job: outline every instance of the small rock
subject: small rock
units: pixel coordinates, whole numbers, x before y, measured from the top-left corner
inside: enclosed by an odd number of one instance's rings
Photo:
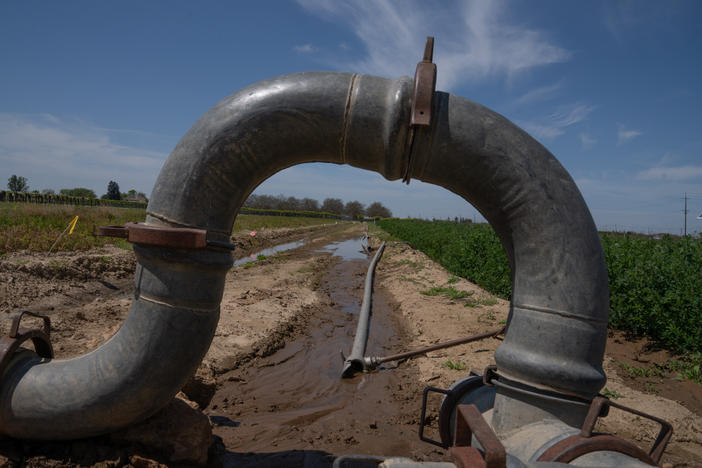
[[[150,418],[143,422],[111,435],[111,439],[118,442],[124,442],[137,443],[164,455],[172,462],[180,462],[200,464],[206,464],[208,456],[208,450],[212,441],[212,428],[208,417],[193,407],[194,404],[180,397],[175,397],[166,407]],[[138,465],[152,468],[163,465]]]

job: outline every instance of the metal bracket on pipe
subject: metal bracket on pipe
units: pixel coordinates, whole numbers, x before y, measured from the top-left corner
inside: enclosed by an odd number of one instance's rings
[[[97,230],[97,235],[102,236],[124,238],[132,243],[163,247],[190,249],[203,249],[211,247],[233,250],[235,249],[235,245],[228,242],[207,239],[208,231],[202,229],[188,228],[181,228],[154,226],[150,226],[142,223],[128,223],[123,226],[100,226]]]
[[[412,97],[408,141],[407,147],[408,159],[407,167],[403,179],[404,183],[409,184],[411,176],[413,161],[412,156],[416,127],[427,127],[431,126],[433,100],[436,84],[437,68],[433,61],[434,37],[428,36],[426,40],[425,48],[423,58],[417,65],[415,73]]]
[[[20,311],[14,315],[8,335],[0,338],[0,378],[3,374],[10,363],[15,353],[19,348],[21,344],[28,340],[32,341],[37,355],[44,358],[53,358],[54,354],[50,339],[50,318],[47,316],[27,311]],[[28,315],[43,319],[43,329],[30,329],[20,328],[20,324],[21,320],[24,315]]]

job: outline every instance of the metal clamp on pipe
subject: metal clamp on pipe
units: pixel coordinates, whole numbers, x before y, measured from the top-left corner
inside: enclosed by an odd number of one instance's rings
[[[8,335],[0,338],[0,379],[7,368],[21,345],[26,341],[31,340],[34,346],[36,354],[40,357],[45,358],[53,358],[54,354],[50,339],[50,317],[32,312],[26,311],[18,311],[14,316],[12,322]],[[43,329],[32,329],[20,328],[20,324],[21,320],[24,315],[28,315],[43,319]]]
[[[403,183],[410,184],[413,162],[413,155],[415,135],[417,127],[430,127],[432,120],[432,112],[434,96],[436,87],[437,68],[433,61],[434,37],[428,36],[426,41],[423,59],[417,65],[414,78],[410,115],[410,120],[407,149],[408,155],[407,157],[408,161],[406,171],[403,177]]]

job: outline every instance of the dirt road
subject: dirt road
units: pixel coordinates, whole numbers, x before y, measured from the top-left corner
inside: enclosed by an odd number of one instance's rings
[[[183,390],[210,419],[214,436],[208,463],[213,466],[330,466],[332,455],[355,453],[404,456],[420,460],[446,460],[444,451],[418,440],[417,433],[422,389],[428,385],[446,388],[473,369],[482,372],[500,341],[492,339],[437,352],[347,380],[339,380],[342,364],[340,352],[350,352],[368,258],[359,252],[362,224],[328,226],[282,232],[259,232],[254,238],[245,233],[237,238],[241,250],[254,252],[228,274],[217,333],[196,378]],[[11,254],[0,261],[0,314],[20,308],[51,314],[54,344],[58,357],[72,357],[95,347],[112,335],[123,321],[131,302],[134,254],[112,247],[79,254],[38,255],[27,253]],[[424,255],[401,243],[390,243],[377,271],[369,346],[370,354],[384,355],[491,330],[507,318],[508,304],[464,280],[452,277]],[[607,389],[621,396],[619,402],[663,417],[672,422],[676,432],[664,462],[682,466],[702,466],[702,409],[698,384],[679,383],[676,394],[682,404],[654,392],[644,393],[622,375],[620,363],[641,355],[641,344],[628,344],[615,335],[604,365],[608,375]],[[29,466],[69,466],[99,464],[103,466],[156,466],[156,462],[169,463],[169,454],[157,453],[139,444],[124,444],[105,437],[69,444],[0,442],[0,452],[11,461],[23,458]],[[617,433],[642,445],[651,445],[656,429],[615,411],[603,421],[603,429]],[[292,243],[294,248],[255,260],[257,252],[274,243]],[[446,293],[450,287],[460,294]]]

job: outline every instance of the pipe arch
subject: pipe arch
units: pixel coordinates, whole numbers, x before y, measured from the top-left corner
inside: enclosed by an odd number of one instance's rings
[[[507,332],[495,355],[500,372],[513,380],[591,399],[606,382],[602,366],[609,306],[607,278],[600,241],[589,211],[571,177],[549,151],[504,117],[474,102],[445,93],[435,92],[432,127],[416,129],[411,146],[409,120],[412,83],[408,77],[395,80],[345,73],[313,72],[286,75],[259,82],[222,100],[199,119],[174,149],[158,176],[147,210],[147,225],[205,228],[215,240],[227,240],[240,207],[256,186],[279,170],[308,161],[344,164],[378,172],[391,181],[409,176],[446,188],[472,203],[497,231],[512,266],[513,294]],[[134,245],[137,261],[135,298],[126,321],[115,336],[93,352],[71,360],[43,360],[29,353],[18,355],[0,384],[0,432],[13,437],[35,439],[70,439],[110,432],[149,416],[164,406],[193,374],[206,353],[216,328],[225,275],[232,262],[231,253],[217,250],[193,251]]]

